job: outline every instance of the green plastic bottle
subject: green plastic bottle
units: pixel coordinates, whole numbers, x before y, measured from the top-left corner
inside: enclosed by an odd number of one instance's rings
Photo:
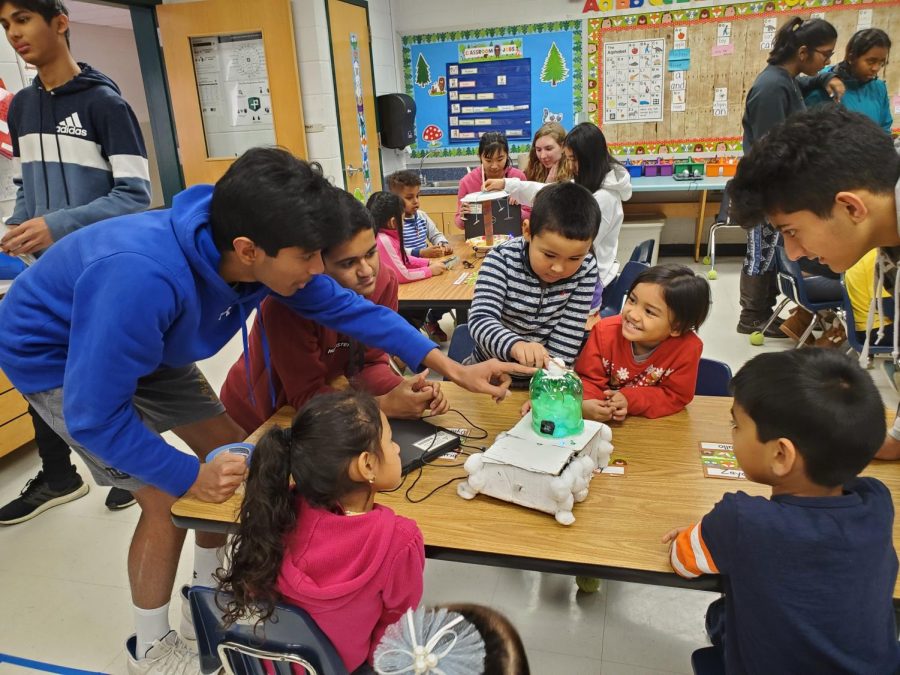
[[[535,432],[546,437],[561,438],[581,433],[585,427],[582,412],[583,386],[579,377],[571,370],[566,369],[563,363],[556,359],[551,359],[547,368],[539,370],[532,378],[529,389],[532,408],[532,427]]]

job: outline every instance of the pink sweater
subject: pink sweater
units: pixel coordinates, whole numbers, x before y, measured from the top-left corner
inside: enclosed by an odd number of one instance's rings
[[[481,191],[484,180],[482,167],[479,167],[468,173],[460,180],[458,192],[458,201],[457,210],[455,218],[456,225],[461,229],[465,228],[463,217],[460,211],[461,202],[462,198],[471,193]],[[519,169],[512,167],[508,167],[504,173],[504,178],[518,178],[525,181],[525,174]],[[522,219],[530,218],[531,208],[523,205],[522,208]]]
[[[376,504],[373,510],[363,515],[342,515],[310,506],[304,499],[297,498],[297,528],[286,537],[284,557],[276,586],[286,602],[303,608],[333,643],[350,673],[370,659],[387,626],[399,619],[407,609],[417,607],[422,595],[425,554],[422,534],[414,521],[397,515],[390,509]]]
[[[407,283],[432,277],[432,271],[428,266],[430,261],[426,259],[409,255],[407,264],[403,262],[398,232],[394,230],[381,229],[378,234],[376,240],[380,263],[393,271],[399,283]]]

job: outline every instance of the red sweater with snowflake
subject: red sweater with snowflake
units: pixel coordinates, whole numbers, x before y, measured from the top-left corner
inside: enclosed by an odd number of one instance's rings
[[[635,361],[632,343],[622,336],[621,315],[602,319],[593,329],[575,365],[575,370],[583,380],[585,400],[603,399],[605,389],[620,390],[628,402],[628,414],[652,418],[667,416],[683,409],[694,397],[699,363],[702,351],[702,342],[694,332],[666,339],[641,364]]]

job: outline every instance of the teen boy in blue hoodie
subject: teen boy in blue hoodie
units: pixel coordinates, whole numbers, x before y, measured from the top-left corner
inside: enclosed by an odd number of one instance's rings
[[[247,316],[270,294],[303,315],[367,344],[397,355],[414,368],[428,366],[469,390],[504,397],[513,373],[530,374],[534,369],[492,360],[471,367],[455,363],[395,313],[345,289],[325,274],[319,251],[330,246],[344,214],[334,188],[308,164],[277,148],[254,148],[238,159],[215,186],[196,185],[174,197],[172,208],[110,219],[64,238],[18,278],[0,307],[0,368],[46,420],[84,458],[97,481],[133,491],[142,512],[129,552],[129,572],[138,633],[127,641],[129,673],[168,672],[190,667],[190,656],[178,635],[169,629],[167,610],[185,532],[171,522],[170,508],[178,496],[187,494],[207,501],[224,502],[240,484],[247,470],[243,458],[223,453],[207,464],[168,445],[158,434],[171,428],[202,458],[217,445],[240,440],[244,433],[230,418],[194,363],[218,352],[239,330],[246,334]],[[225,539],[198,532],[198,545],[208,550]],[[219,562],[211,555],[208,569],[195,569],[199,580],[208,580]]]
[[[13,48],[28,63],[37,67],[39,73],[32,85],[17,93],[10,106],[8,120],[14,155],[19,171],[15,209],[6,224],[16,226],[0,240],[0,247],[15,254],[41,253],[56,241],[79,228],[107,218],[144,210],[151,200],[145,145],[135,116],[114,82],[88,65],[76,63],[68,48],[68,11],[60,0],[0,0],[0,21]],[[71,461],[68,445],[29,407],[35,429],[35,435],[43,468],[15,500],[0,508],[0,526],[27,521],[48,509],[84,496],[88,490]],[[129,492],[113,489],[105,502],[110,509],[121,508],[135,503]]]

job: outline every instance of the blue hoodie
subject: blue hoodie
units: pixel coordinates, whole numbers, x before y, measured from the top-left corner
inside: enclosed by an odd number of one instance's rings
[[[834,72],[844,83],[846,90],[841,100],[841,104],[848,110],[864,114],[881,126],[887,133],[891,134],[893,122],[889,98],[885,82],[877,78],[863,82],[852,76],[848,67],[843,67],[843,62],[835,67],[828,67],[822,72]],[[804,97],[807,107],[833,102],[831,98],[822,89],[816,89]]]
[[[23,394],[64,387],[64,418],[72,438],[110,465],[177,496],[187,492],[200,471],[197,458],[178,451],[143,425],[131,401],[139,379],[161,368],[184,366],[216,354],[239,330],[246,330],[246,317],[271,291],[259,283],[228,284],[218,273],[221,257],[214,245],[208,219],[213,186],[199,184],[175,196],[172,209],[117,217],[78,231],[49,248],[36,264],[21,274],[0,306],[0,367]],[[364,343],[396,354],[416,369],[434,344],[391,310],[373,304],[324,275],[317,275],[301,290],[289,298],[276,296],[301,314]]]
[[[17,175],[13,182],[17,185],[16,205],[8,223],[19,224],[37,216],[44,216],[54,241],[82,227],[112,217],[141,211],[150,204],[150,185],[145,145],[135,116],[114,82],[86,64],[79,64],[82,73],[48,93],[37,76],[32,85],[18,92],[10,105],[8,120]]]

